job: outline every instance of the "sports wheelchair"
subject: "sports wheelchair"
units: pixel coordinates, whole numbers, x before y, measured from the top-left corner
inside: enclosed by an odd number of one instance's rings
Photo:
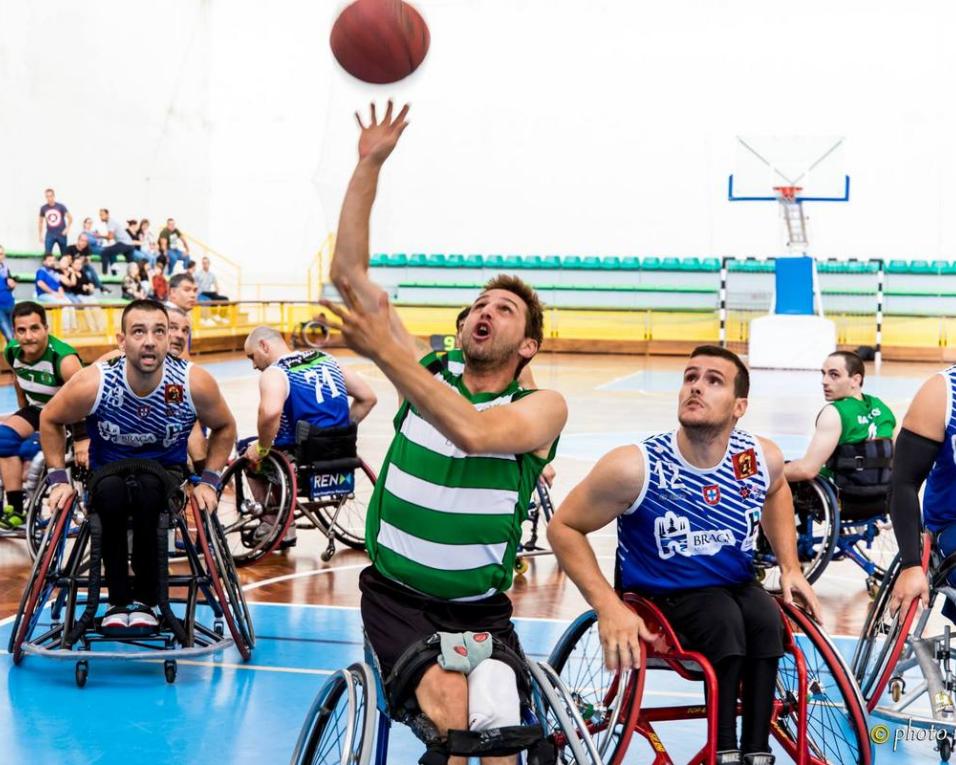
[[[956,567],[956,552],[944,557],[930,534],[926,533],[923,538],[922,570],[929,578],[929,607],[920,611],[916,599],[905,612],[891,613],[890,603],[892,592],[901,572],[899,557],[894,560],[867,614],[860,640],[852,658],[852,667],[868,707],[874,715],[914,728],[934,728],[940,732],[936,740],[941,761],[948,762],[953,750],[956,733],[956,675],[951,664],[954,649],[951,619],[956,598],[956,590],[950,580]]]
[[[623,672],[606,670],[595,611],[587,611],[574,621],[557,643],[548,661],[569,689],[604,761],[616,765],[623,762],[635,732],[652,746],[654,765],[667,765],[674,762],[654,727],[657,722],[706,720],[704,745],[688,760],[691,765],[704,765],[715,761],[717,737],[716,673],[703,655],[683,648],[676,633],[653,602],[634,594],[625,592],[623,599],[660,638],[653,644],[645,644],[641,669]],[[865,706],[848,667],[825,633],[803,610],[777,599],[785,629],[785,653],[779,664],[771,726],[772,737],[796,763],[832,763],[868,765],[872,760]],[[651,676],[662,679],[661,669],[704,686],[703,698],[682,704],[650,705],[654,697],[669,697],[673,700],[688,696],[686,684],[670,690],[660,683],[653,689]]]
[[[205,513],[157,464],[139,460],[127,460],[110,467],[112,473],[130,481],[133,476],[147,472],[158,476],[168,489],[168,508],[159,514],[156,541],[159,557],[159,594],[160,623],[157,628],[112,630],[102,627],[102,616],[98,613],[104,580],[101,570],[102,521],[96,512],[89,512],[79,521],[80,498],[75,495],[65,509],[51,511],[41,539],[40,548],[14,622],[8,649],[18,666],[26,655],[75,661],[75,681],[80,688],[86,684],[91,659],[163,661],[166,682],[176,681],[178,659],[214,653],[234,644],[244,661],[249,659],[255,643],[253,623],[216,514]],[[169,571],[170,548],[182,548],[188,570]],[[208,607],[214,620],[211,628],[198,620],[198,607]],[[119,643],[117,651],[98,650],[102,643]],[[171,588],[186,592],[177,598],[170,597]]]
[[[834,477],[816,476],[813,480],[791,483],[796,517],[798,555],[806,578],[811,583],[817,580],[831,561],[849,560],[861,568],[866,576],[866,587],[871,596],[875,596],[897,551],[897,547],[889,516],[889,487],[893,445],[891,439],[878,439],[855,444],[843,444],[826,464]],[[773,591],[779,590],[779,568],[768,542],[759,533],[755,553],[755,564],[759,578],[766,588]]]
[[[446,742],[438,739],[433,726],[418,710],[410,680],[419,678],[422,668],[434,662],[440,651],[437,633],[412,647],[400,658],[387,681],[383,680],[377,659],[367,639],[365,643],[365,660],[338,671],[323,685],[314,700],[299,735],[291,761],[294,765],[387,765],[390,724],[394,720],[408,724],[429,750],[420,762],[430,765],[443,765],[451,755],[474,756],[501,756],[526,752],[526,765],[553,765],[558,764],[599,765],[603,762],[573,699],[553,669],[547,663],[531,661],[497,644],[492,657],[504,659],[518,676],[519,694],[522,698],[522,726],[477,732],[451,731]]]
[[[548,487],[544,480],[539,477],[528,511],[526,522],[528,526],[527,538],[518,543],[515,564],[515,573],[519,576],[524,575],[529,569],[529,558],[552,554],[551,549],[538,545],[540,526],[546,527],[554,513],[554,508],[551,501]]]
[[[241,441],[239,455],[224,471],[221,483],[219,512],[233,558],[238,566],[250,565],[279,548],[293,522],[296,529],[321,529],[327,537],[327,546],[320,556],[323,561],[329,561],[335,553],[336,541],[356,550],[365,550],[365,524],[367,509],[377,475],[356,453],[357,428],[355,424],[339,428],[319,429],[301,420],[296,427],[296,445],[290,454],[274,448],[255,466],[241,455],[244,448]]]

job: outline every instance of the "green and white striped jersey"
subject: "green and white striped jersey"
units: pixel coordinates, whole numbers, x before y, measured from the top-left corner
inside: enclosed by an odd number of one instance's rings
[[[78,356],[77,351],[71,346],[52,335],[48,335],[48,346],[39,359],[31,363],[27,362],[23,359],[23,349],[16,340],[11,341],[4,350],[4,356],[17,378],[17,382],[29,404],[41,409],[65,383],[60,369],[63,359],[71,355]]]
[[[366,537],[372,562],[382,574],[428,596],[450,600],[477,600],[511,587],[517,547],[533,490],[542,469],[554,457],[557,439],[546,459],[532,454],[467,454],[450,442],[406,401],[402,404],[394,420],[396,431],[370,502]],[[464,364],[460,350],[429,354],[419,363],[481,410],[511,403],[535,392],[520,388],[516,380],[500,393],[471,394],[462,383]]]

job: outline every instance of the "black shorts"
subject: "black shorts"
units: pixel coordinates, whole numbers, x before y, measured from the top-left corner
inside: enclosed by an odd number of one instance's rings
[[[28,405],[13,413],[27,422],[36,433],[39,430],[41,409],[32,405]]]
[[[697,589],[652,596],[651,600],[660,608],[678,635],[684,648],[700,652],[713,664],[725,658],[734,656],[752,658],[780,658],[783,654],[783,625],[780,610],[773,598],[755,580],[739,585]]]
[[[381,574],[372,565],[361,572],[359,584],[362,593],[361,610],[365,632],[379,660],[384,680],[388,678],[395,664],[404,652],[415,643],[438,632],[486,631],[521,656],[520,644],[511,619],[513,609],[509,598],[501,592],[479,601],[460,602],[435,599],[415,592]]]

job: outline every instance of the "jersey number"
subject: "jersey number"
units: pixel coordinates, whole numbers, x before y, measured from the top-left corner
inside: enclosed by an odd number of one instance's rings
[[[330,397],[335,398],[341,395],[341,391],[338,388],[329,368],[326,366],[322,366],[321,371],[311,370],[304,374],[304,379],[314,384],[316,399],[318,403],[323,403],[325,398],[323,394],[323,387],[327,387],[330,392]]]

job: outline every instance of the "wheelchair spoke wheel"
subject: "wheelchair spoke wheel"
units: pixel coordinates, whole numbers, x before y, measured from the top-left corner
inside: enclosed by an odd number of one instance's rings
[[[790,624],[797,647],[804,657],[807,673],[806,701],[807,705],[807,737],[810,756],[822,762],[844,765],[869,765],[873,759],[863,698],[853,680],[851,670],[830,640],[807,614],[798,608],[784,605],[783,610]],[[781,660],[778,670],[776,695],[777,709],[773,729],[778,737],[788,739],[791,746],[796,746],[798,726],[798,701],[800,690],[795,658],[787,652]]]
[[[853,546],[857,554],[868,561],[873,565],[872,577],[877,581],[882,581],[899,551],[895,535],[893,531],[891,521],[885,516],[877,520],[871,521],[868,528],[863,526],[858,532],[864,537]]]
[[[367,665],[359,663],[333,674],[321,689],[313,702],[300,733],[292,758],[293,765],[368,765],[374,748],[374,729],[377,705],[375,680]]]
[[[798,555],[804,575],[811,584],[819,578],[834,554],[840,529],[837,499],[830,485],[823,479],[818,478],[793,485]],[[780,592],[780,570],[769,544],[761,531],[758,535],[754,561],[758,577],[765,589],[771,592]]]
[[[237,649],[245,662],[249,660],[255,641],[251,617],[241,589],[235,567],[225,545],[225,540],[222,529],[215,514],[208,514],[200,510],[194,499],[190,499],[189,507],[191,507],[198,547],[205,561],[211,586],[221,609],[226,623]]]
[[[36,627],[43,609],[53,590],[63,556],[64,546],[64,528],[71,519],[74,502],[64,510],[55,512],[41,540],[39,553],[34,563],[29,583],[23,593],[11,633],[8,649],[12,655],[15,664],[19,664],[23,657],[23,644],[29,641]]]
[[[228,549],[237,566],[251,565],[271,553],[280,543],[292,519],[294,494],[292,471],[282,455],[271,451],[254,470],[246,458],[235,459],[227,468],[222,477],[217,515],[223,528]]]
[[[557,672],[547,663],[529,662],[529,669],[536,687],[537,696],[535,705],[547,734],[553,738],[558,747],[557,761],[563,765],[597,765],[603,761],[594,743],[587,725],[581,715],[575,699],[561,680]]]
[[[326,531],[331,527],[334,538],[348,547],[359,550],[365,550],[365,531],[367,512],[376,480],[376,474],[363,460],[361,467],[355,471],[355,491],[346,497],[337,498],[319,499],[309,505]],[[307,492],[307,486],[302,488]]]
[[[30,497],[25,513],[25,525],[28,550],[32,560],[36,560],[46,530],[53,520],[53,514],[48,503],[48,496],[51,487],[44,474]],[[77,505],[69,527],[66,531],[68,540],[66,551],[69,552],[76,537],[85,515],[82,499],[84,488],[81,483],[74,481],[74,487],[80,500]]]
[[[605,666],[595,611],[590,611],[577,618],[560,638],[548,660],[549,664],[560,677],[589,732],[600,755],[609,763],[618,763],[627,750],[633,731],[625,722],[633,693],[631,685],[620,672],[608,670]]]

